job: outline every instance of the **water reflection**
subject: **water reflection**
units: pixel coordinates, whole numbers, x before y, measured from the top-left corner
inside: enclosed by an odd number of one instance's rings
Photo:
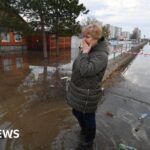
[[[124,77],[132,83],[133,83],[141,87],[143,87],[150,88],[150,84],[148,84],[150,81],[149,74],[150,76],[150,69],[149,71],[150,65],[150,56],[140,55],[139,54],[133,62],[132,61],[132,66],[128,68],[126,72],[123,73]],[[146,45],[143,50],[143,53],[150,53],[150,46],[148,45]]]
[[[29,68],[31,70],[29,75],[25,78],[28,78],[26,79],[32,82],[39,80],[42,80],[44,78],[43,74],[44,76],[44,72],[46,72],[47,76],[46,78],[49,79],[51,79],[52,74],[56,71],[56,67],[50,67],[44,66],[46,67],[42,66],[34,66],[30,65]]]
[[[65,90],[65,80],[61,80],[63,79],[65,73],[65,69],[62,73],[63,67],[66,64],[70,64],[71,60],[71,53],[69,50],[61,51],[60,56],[50,55],[47,60],[43,59],[43,53],[39,52],[7,53],[0,54],[0,112],[0,129],[4,128],[8,130],[8,122],[11,129],[20,129],[20,138],[16,140],[12,139],[0,140],[0,150],[13,149],[13,150],[42,149],[50,149],[52,139],[57,135],[58,129],[64,125],[63,120],[68,113],[69,112],[67,108],[64,96]]]
[[[25,69],[25,70],[28,69],[29,66],[28,63],[27,53],[25,52],[24,54],[20,53],[14,53],[14,54],[12,53],[8,54],[10,53],[6,53],[0,54],[0,63],[1,61],[0,70],[2,72],[7,72],[11,71],[17,74],[18,73]]]

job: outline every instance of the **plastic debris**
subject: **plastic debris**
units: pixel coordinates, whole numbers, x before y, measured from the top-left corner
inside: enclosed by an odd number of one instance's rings
[[[102,96],[104,96],[104,87],[101,87]]]
[[[138,150],[136,148],[129,146],[127,146],[123,144],[119,144],[118,149],[119,150]]]
[[[101,90],[104,91],[104,87],[101,87]]]
[[[63,77],[61,77],[62,80],[70,78],[67,76]]]
[[[143,113],[138,119],[139,120],[145,119],[148,115],[147,113]]]
[[[136,124],[135,131],[138,132],[140,130],[143,125],[144,121],[144,119],[149,115],[147,113],[143,113],[138,119],[140,121]]]
[[[115,116],[110,112],[106,112],[106,115],[110,117],[111,117]]]

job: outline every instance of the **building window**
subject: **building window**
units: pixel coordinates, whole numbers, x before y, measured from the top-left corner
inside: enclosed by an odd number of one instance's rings
[[[10,36],[8,32],[2,32],[1,35],[1,42],[10,42]]]
[[[16,32],[14,32],[15,43],[16,42],[21,42],[22,41],[22,37],[20,33]]]

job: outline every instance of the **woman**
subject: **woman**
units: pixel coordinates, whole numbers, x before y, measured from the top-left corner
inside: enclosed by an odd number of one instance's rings
[[[67,93],[67,101],[69,105],[73,108],[72,110],[73,114],[77,119],[81,128],[81,133],[85,138],[83,143],[82,144],[83,147],[92,147],[96,132],[96,125],[95,114],[97,107],[98,103],[101,99],[102,95],[101,88],[101,84],[103,76],[107,66],[108,60],[108,51],[109,51],[107,42],[102,35],[102,28],[97,24],[90,24],[82,29],[83,38],[82,41],[82,46],[80,49],[79,55],[76,59],[73,64],[72,74]]]

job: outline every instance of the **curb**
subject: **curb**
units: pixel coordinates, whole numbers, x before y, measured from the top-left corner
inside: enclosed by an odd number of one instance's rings
[[[145,42],[138,45],[138,46],[133,48],[133,46],[128,52],[130,53],[124,53],[118,56],[114,59],[113,58],[108,61],[108,65],[106,70],[102,81],[104,82],[107,78],[109,78],[112,73],[123,66],[128,64],[137,56],[140,51],[147,43]],[[135,55],[131,55],[130,52],[132,53],[136,53]]]

